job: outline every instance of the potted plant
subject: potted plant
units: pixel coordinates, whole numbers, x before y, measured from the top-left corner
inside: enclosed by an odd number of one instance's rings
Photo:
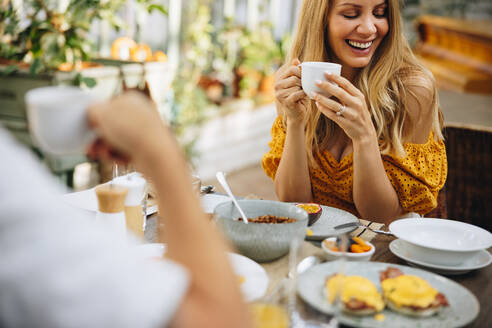
[[[62,0],[58,1],[34,0],[15,1],[3,0],[0,4],[0,121],[21,141],[33,147],[28,131],[24,100],[24,93],[32,88],[57,84],[72,84],[88,88],[100,98],[109,98],[120,89],[120,69],[116,68],[92,61],[95,48],[88,35],[92,22],[96,20],[104,20],[117,29],[124,27],[123,21],[116,13],[126,1],[122,0],[102,1],[86,0]],[[72,169],[76,163],[83,161],[83,156],[72,159],[45,157],[50,167],[55,172],[64,172]],[[152,10],[160,6],[153,4],[153,0],[138,0]]]
[[[256,97],[256,102],[263,103],[273,101],[274,97],[273,83],[274,81],[274,73],[282,63],[285,53],[282,45],[287,41],[287,36],[280,42],[275,40],[269,23],[263,22],[254,30],[249,30],[245,29],[242,38],[240,38],[240,54],[238,66],[236,71],[239,82],[239,97]]]

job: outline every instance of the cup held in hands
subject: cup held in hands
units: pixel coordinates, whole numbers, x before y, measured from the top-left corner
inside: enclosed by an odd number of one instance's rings
[[[302,88],[307,95],[312,99],[311,92],[315,92],[323,94],[330,96],[325,91],[319,88],[315,84],[316,80],[326,81],[324,74],[325,72],[329,72],[332,74],[340,75],[341,71],[341,66],[340,64],[324,62],[303,62],[301,65],[302,69],[301,74],[301,78]]]
[[[49,153],[58,155],[73,154],[84,154],[88,145],[95,139],[95,134],[89,127],[86,115],[86,111],[88,107],[94,100],[90,95],[77,87],[63,86],[50,86],[30,90],[25,94],[25,99],[29,124],[29,129],[35,143],[44,151]]]

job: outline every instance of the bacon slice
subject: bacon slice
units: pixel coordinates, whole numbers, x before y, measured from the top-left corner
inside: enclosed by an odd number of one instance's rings
[[[441,293],[438,293],[435,298],[434,303],[436,303],[440,306],[449,306],[449,304],[445,295]]]
[[[348,302],[345,302],[345,307],[350,310],[353,311],[355,311],[367,309],[372,309],[374,308],[366,303],[366,302],[358,300],[354,298],[350,298]]]
[[[385,271],[381,271],[380,274],[380,282],[381,282],[387,279],[394,278],[395,278],[404,274],[400,269],[392,267],[388,267]]]
[[[449,304],[444,294],[440,293],[438,293],[435,298],[433,302],[426,307],[414,306],[409,306],[412,310],[417,311],[422,311],[433,308],[438,308],[442,306],[449,306]]]

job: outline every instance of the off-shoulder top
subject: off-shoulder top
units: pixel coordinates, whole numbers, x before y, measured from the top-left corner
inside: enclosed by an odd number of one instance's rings
[[[403,158],[389,155],[382,155],[383,164],[389,180],[397,193],[401,207],[407,212],[416,212],[423,215],[437,206],[437,194],[444,185],[447,174],[447,160],[444,142],[435,140],[432,131],[426,143],[422,144],[404,143],[404,149],[407,155]],[[329,151],[321,151],[314,154],[314,158],[318,165],[317,169],[310,166],[309,171],[314,202],[346,210],[360,217],[354,204],[353,195],[353,154],[346,155],[339,163]],[[272,139],[269,143],[270,150],[262,157],[262,166],[265,172],[270,178],[274,179],[282,156],[286,133],[280,115],[275,121],[271,130]]]

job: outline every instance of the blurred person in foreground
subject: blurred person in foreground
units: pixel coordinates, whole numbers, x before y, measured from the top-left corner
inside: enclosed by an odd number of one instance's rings
[[[447,161],[442,131],[443,121],[435,82],[430,72],[421,65],[413,54],[403,34],[398,0],[323,0],[315,1],[305,0],[302,5],[297,30],[286,64],[277,71],[275,81],[277,116],[271,131],[270,151],[263,156],[262,165],[267,175],[273,179],[277,196],[281,201],[314,202],[349,211],[361,218],[388,223],[395,218],[414,212],[424,215],[437,206],[437,193],[444,185],[447,173]],[[342,65],[341,76],[325,74],[327,81],[317,81],[315,85],[334,96],[328,97],[318,93],[311,94],[313,101],[301,89],[301,62],[305,61],[335,62]]]
[[[138,93],[127,93],[108,102],[91,107],[88,112],[89,121],[101,138],[91,146],[89,155],[103,159],[131,160],[142,173],[151,178],[157,188],[160,215],[164,228],[159,230],[159,239],[167,243],[166,261],[152,261],[136,255],[135,247],[112,238],[112,232],[96,224],[85,213],[62,203],[60,195],[63,191],[27,150],[23,149],[0,127],[0,141],[2,182],[0,186],[0,327],[249,327],[249,315],[242,301],[237,280],[227,260],[226,244],[202,211],[198,199],[192,189],[186,163],[169,130],[165,127],[151,102]]]

